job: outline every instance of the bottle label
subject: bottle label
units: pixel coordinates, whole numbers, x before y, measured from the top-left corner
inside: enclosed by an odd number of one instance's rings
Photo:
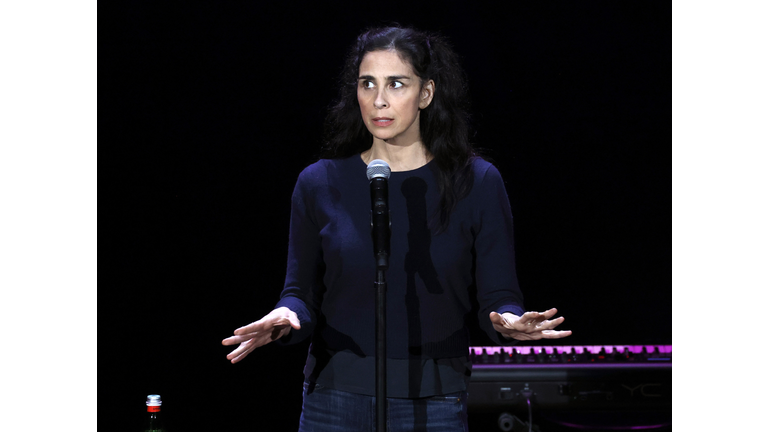
[[[160,412],[161,408],[160,406],[147,406],[147,412]]]

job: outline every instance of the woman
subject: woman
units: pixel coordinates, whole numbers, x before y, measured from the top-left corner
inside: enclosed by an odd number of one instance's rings
[[[481,326],[497,344],[510,345],[519,340],[566,337],[572,332],[554,330],[563,320],[553,308],[545,312],[524,312],[514,266],[512,218],[506,191],[497,168],[475,155],[469,142],[465,105],[467,88],[455,54],[440,37],[405,28],[393,27],[367,30],[358,39],[346,63],[339,101],[330,111],[326,122],[328,138],[323,159],[307,167],[300,175],[293,194],[287,277],[277,308],[258,321],[238,329],[223,345],[241,344],[226,357],[235,364],[259,346],[275,341],[282,344],[296,343],[310,336],[312,342],[305,369],[305,391],[300,430],[372,431],[375,408],[374,264],[370,222],[370,193],[365,175],[367,163],[380,158],[390,164],[389,201],[392,235],[387,300],[387,373],[388,423],[391,430],[467,431],[467,386],[471,370],[467,318],[472,306],[471,293],[476,292]]]

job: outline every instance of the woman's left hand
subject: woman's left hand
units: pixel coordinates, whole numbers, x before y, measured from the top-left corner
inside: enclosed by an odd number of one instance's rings
[[[490,312],[490,319],[495,330],[502,334],[507,339],[525,340],[556,339],[569,336],[572,332],[569,330],[558,331],[553,329],[564,321],[564,317],[560,317],[555,319],[550,319],[557,313],[557,309],[553,308],[544,312],[526,312],[520,317],[510,313],[499,314],[495,312]]]

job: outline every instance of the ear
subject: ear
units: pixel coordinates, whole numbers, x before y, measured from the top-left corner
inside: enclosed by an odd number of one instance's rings
[[[429,80],[428,82],[423,85],[420,96],[419,104],[419,108],[423,109],[427,108],[430,104],[434,96],[435,84],[433,80]]]

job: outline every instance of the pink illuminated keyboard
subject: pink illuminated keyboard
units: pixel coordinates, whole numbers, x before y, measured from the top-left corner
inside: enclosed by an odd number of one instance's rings
[[[583,346],[567,345],[565,346],[520,346],[508,347],[490,346],[486,347],[480,346],[470,347],[470,355],[473,365],[500,365],[504,364],[513,365],[533,365],[550,364],[557,365],[580,364],[624,364],[639,363],[643,364],[656,363],[672,363],[672,345],[589,345]]]

